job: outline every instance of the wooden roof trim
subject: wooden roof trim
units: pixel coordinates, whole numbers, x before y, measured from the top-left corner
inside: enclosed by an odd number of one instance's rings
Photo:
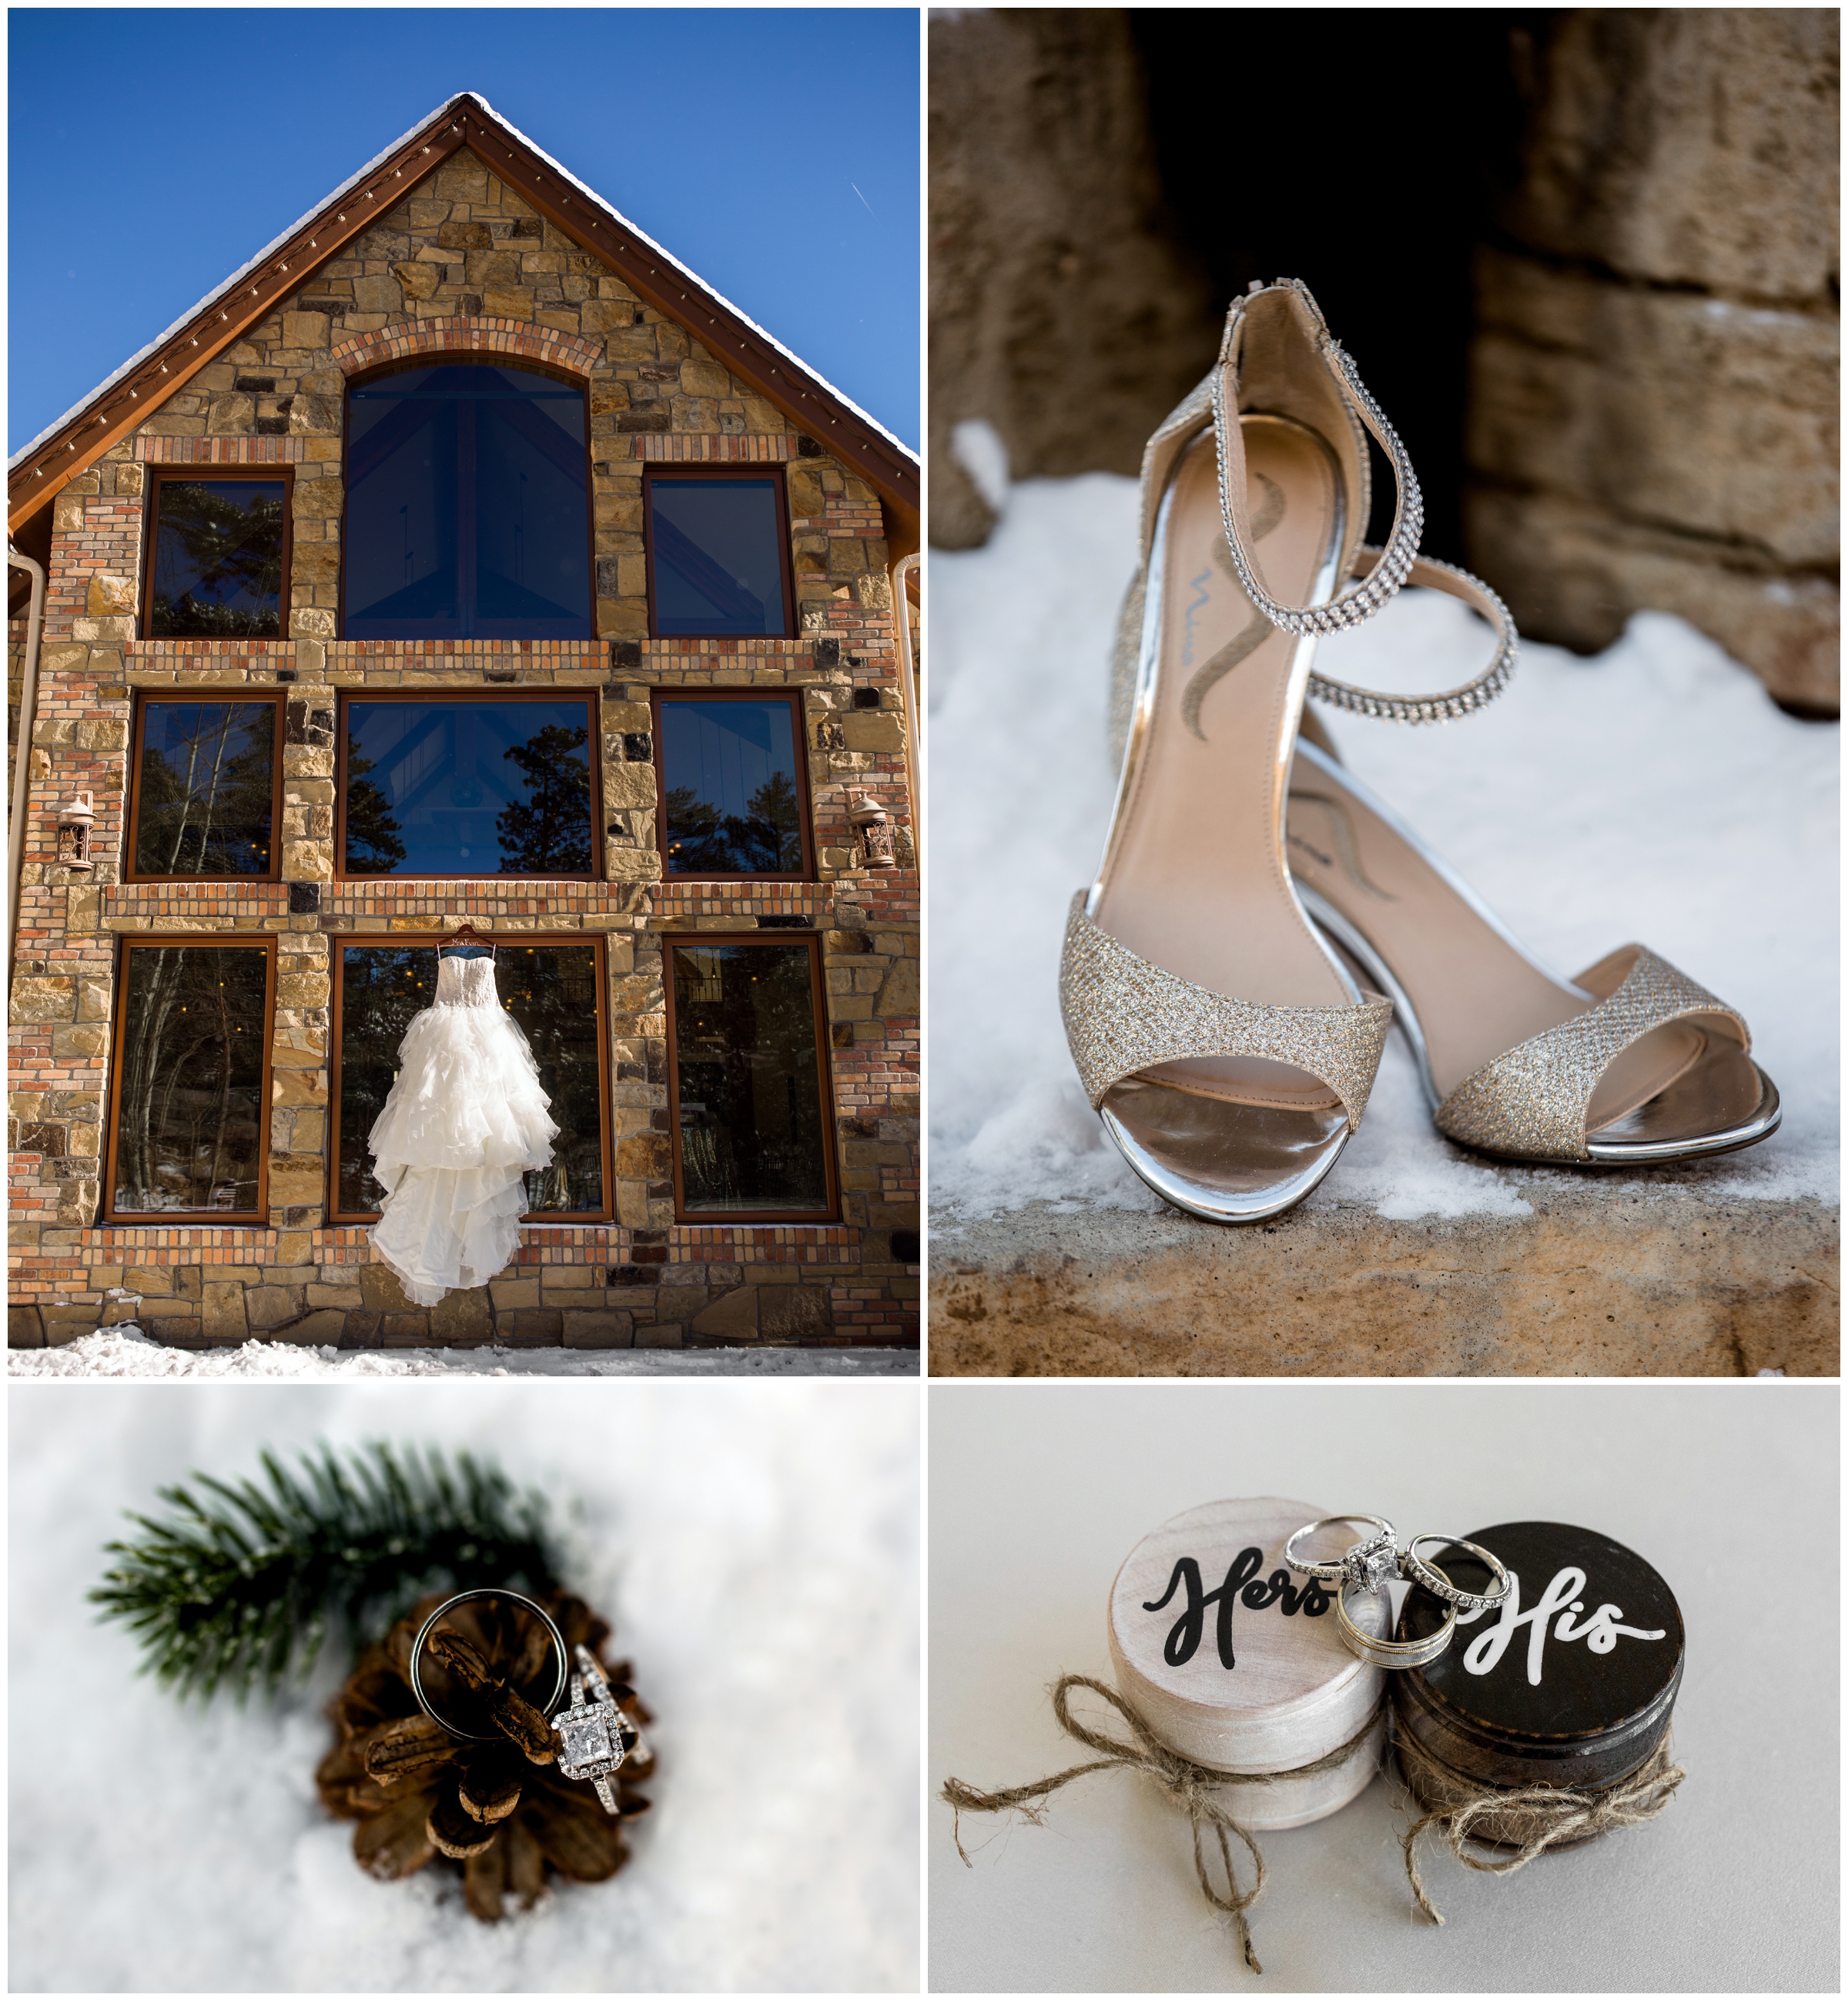
[[[381,213],[397,202],[466,144],[460,126],[447,106],[240,273],[234,294],[221,288],[134,364],[119,372],[53,430],[24,451],[8,472],[9,535],[142,422],[151,409],[179,390],[373,224]]]
[[[458,150],[467,145],[536,211],[615,272],[641,298],[679,325],[841,462],[868,480],[909,528],[922,513],[919,461],[822,380],[470,93],[460,93],[264,252],[164,337],[22,452],[9,473],[9,534],[14,532],[163,402],[290,296]]]
[[[842,462],[869,480],[898,512],[914,520],[921,513],[921,473],[917,460],[796,358],[523,137],[481,106],[464,117],[474,151],[533,208],[613,270],[646,303],[683,327],[717,358]]]

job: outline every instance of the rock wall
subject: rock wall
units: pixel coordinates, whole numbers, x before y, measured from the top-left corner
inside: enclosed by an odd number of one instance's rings
[[[1134,473],[1148,434],[1211,364],[1218,334],[1204,276],[1170,232],[1148,143],[1141,65],[1120,10],[950,10],[932,15],[929,37],[929,541],[941,548],[978,545],[992,525],[990,510],[949,449],[956,423],[985,418],[1007,444],[1014,476],[1063,476],[1096,468]]]
[[[60,492],[54,511],[11,1017],[9,1340],[30,1345],[134,1317],[184,1345],[263,1338],[368,1345],[498,1338],[558,1343],[915,1340],[918,1287],[919,901],[897,642],[879,496],[553,227],[464,150]],[[370,1258],[365,1230],[330,1224],[327,1209],[332,941],[344,934],[447,931],[464,914],[483,931],[599,934],[605,939],[614,1220],[601,1226],[530,1227],[515,1264],[492,1283],[422,1313]],[[337,637],[346,381],[380,363],[421,353],[537,360],[589,383],[599,638],[566,641],[349,641]],[[597,691],[605,826],[601,880],[553,882],[339,877],[334,849],[335,720],[341,691],[408,686],[458,691],[513,683]],[[842,1203],[837,1223],[767,1227],[676,1222],[669,1127],[665,966],[673,935],[771,928],[822,936]],[[120,936],[255,931],[280,934],[266,1229],[183,1219],[98,1226]],[[134,701],[142,689],[288,684],[280,880],[123,881],[125,770]],[[798,691],[806,743],[816,880],[795,883],[662,879],[651,700],[655,689],[753,687]],[[731,461],[785,479],[801,636],[744,641],[648,638],[641,490],[647,462]],[[291,470],[294,548],[287,637],[235,640],[139,638],[148,466],[276,464]],[[847,816],[850,789],[877,797],[897,823],[898,869],[865,870]],[[78,790],[95,795],[94,868],[80,874],[56,863],[56,812]]]
[[[1572,9],[1541,30],[1515,30],[1514,57],[1529,110],[1520,181],[1498,218],[1502,236],[1478,257],[1466,508],[1470,561],[1504,593],[1524,632],[1589,651],[1608,645],[1634,609],[1677,611],[1721,642],[1792,708],[1832,714],[1839,704],[1838,255],[1839,16],[1830,9]]]

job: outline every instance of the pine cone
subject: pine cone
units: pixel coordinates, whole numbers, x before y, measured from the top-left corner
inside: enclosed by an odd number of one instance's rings
[[[653,1754],[644,1741],[613,1780],[620,1814],[608,1815],[589,1782],[565,1780],[554,1769],[558,1740],[544,1717],[517,1690],[544,1662],[533,1655],[536,1645],[549,1655],[549,1641],[533,1621],[523,1651],[491,1626],[479,1650],[446,1632],[432,1636],[430,1650],[481,1701],[506,1742],[478,1744],[457,1739],[422,1712],[409,1683],[410,1651],[422,1622],[443,1599],[433,1593],[361,1655],[345,1686],[328,1707],[337,1740],[315,1775],[323,1804],[333,1817],[357,1820],[353,1850],[360,1867],[380,1880],[399,1880],[435,1860],[460,1870],[468,1909],[481,1921],[498,1921],[508,1891],[529,1908],[541,1894],[547,1867],[575,1881],[603,1881],[627,1860],[623,1822],[648,1810],[650,1802],[631,1788],[653,1773]],[[570,1647],[582,1643],[601,1661],[610,1629],[579,1599],[557,1591],[541,1599]],[[629,1686],[630,1664],[603,1662],[615,1697],[634,1720],[651,1719]]]

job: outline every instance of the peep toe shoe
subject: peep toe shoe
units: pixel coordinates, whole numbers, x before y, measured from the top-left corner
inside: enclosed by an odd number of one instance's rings
[[[1399,442],[1301,282],[1282,280],[1234,302],[1216,367],[1151,437],[1142,471],[1141,567],[1126,603],[1118,642],[1121,766],[1113,813],[1096,879],[1072,900],[1065,938],[1059,990],[1066,1035],[1083,1086],[1110,1138],[1141,1179],[1174,1206],[1216,1223],[1258,1223],[1297,1203],[1325,1178],[1361,1121],[1391,1014],[1391,1002],[1318,929],[1297,893],[1285,851],[1285,806],[1292,755],[1318,636],[1358,624],[1388,602],[1412,569],[1422,519],[1417,484]],[[1365,430],[1378,442],[1398,482],[1394,529],[1384,551],[1361,551],[1370,500]]]
[[[1307,718],[1289,781],[1288,856],[1299,899],[1356,969],[1390,997],[1438,1129],[1458,1144],[1502,1157],[1579,1167],[1643,1167],[1734,1151],[1770,1136],[1780,1122],[1778,1092],[1751,1057],[1749,1031],[1741,1014],[1645,947],[1628,943],[1565,981],[1540,964],[1466,883],[1341,764],[1325,732]],[[1475,580],[1420,564],[1408,580],[1448,589],[1493,618],[1499,609]]]

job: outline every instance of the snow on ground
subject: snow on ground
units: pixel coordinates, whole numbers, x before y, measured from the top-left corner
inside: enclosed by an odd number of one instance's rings
[[[921,1372],[919,1351],[894,1349],[746,1348],[566,1350],[493,1348],[342,1351],[331,1346],[300,1346],[251,1340],[232,1348],[192,1351],[169,1347],[148,1337],[132,1323],[123,1323],[54,1348],[9,1351],[9,1373],[34,1377],[225,1378],[302,1380],[360,1377],[752,1376],[915,1376]]]
[[[915,1991],[919,1971],[919,1387],[911,1385],[645,1382],[596,1390],[574,1384],[15,1385],[9,1395],[9,1971],[12,1991],[441,1992]],[[384,1438],[492,1453],[519,1483],[546,1486],[570,1535],[570,1581],[610,1616],[651,1707],[660,1766],[629,1865],[608,1884],[558,1888],[533,1911],[482,1927],[461,1909],[459,1881],[429,1869],[403,1884],[375,1883],[351,1859],[351,1826],[323,1817],[312,1777],[330,1738],[321,1709],[346,1669],[331,1657],[284,1702],[183,1707],[139,1675],[136,1643],[86,1603],[127,1509],[164,1515],[155,1491],[203,1469],[227,1477],[255,1472],[258,1449]]]
[[[1679,1172],[1718,1198],[1835,1197],[1838,1185],[1839,730],[1787,717],[1719,647],[1676,617],[1647,612],[1596,660],[1526,642],[1511,689],[1485,713],[1450,726],[1403,728],[1323,712],[1346,762],[1470,880],[1539,959],[1568,976],[1626,941],[1645,942],[1743,1011],[1784,1107],[1782,1130],[1756,1149]],[[1107,663],[1119,601],[1134,566],[1137,490],[1134,481],[1099,473],[1066,481],[992,482],[1004,511],[985,548],[932,555],[930,1009],[933,1227],[1047,1202],[1161,1209],[1110,1146],[1078,1086],[1058,1014],[1056,969],[1068,902],[1096,868],[1114,788],[1106,747]],[[1393,1035],[1357,1139],[1311,1202],[1363,1199],[1389,1217],[1528,1211],[1510,1175],[1450,1146],[1432,1127],[1408,1054]],[[1332,677],[1387,690],[1419,693],[1459,684],[1488,661],[1487,629],[1453,599],[1408,590],[1366,627],[1322,645],[1318,663]],[[1520,1168],[1523,1185],[1583,1183],[1568,1171]]]

